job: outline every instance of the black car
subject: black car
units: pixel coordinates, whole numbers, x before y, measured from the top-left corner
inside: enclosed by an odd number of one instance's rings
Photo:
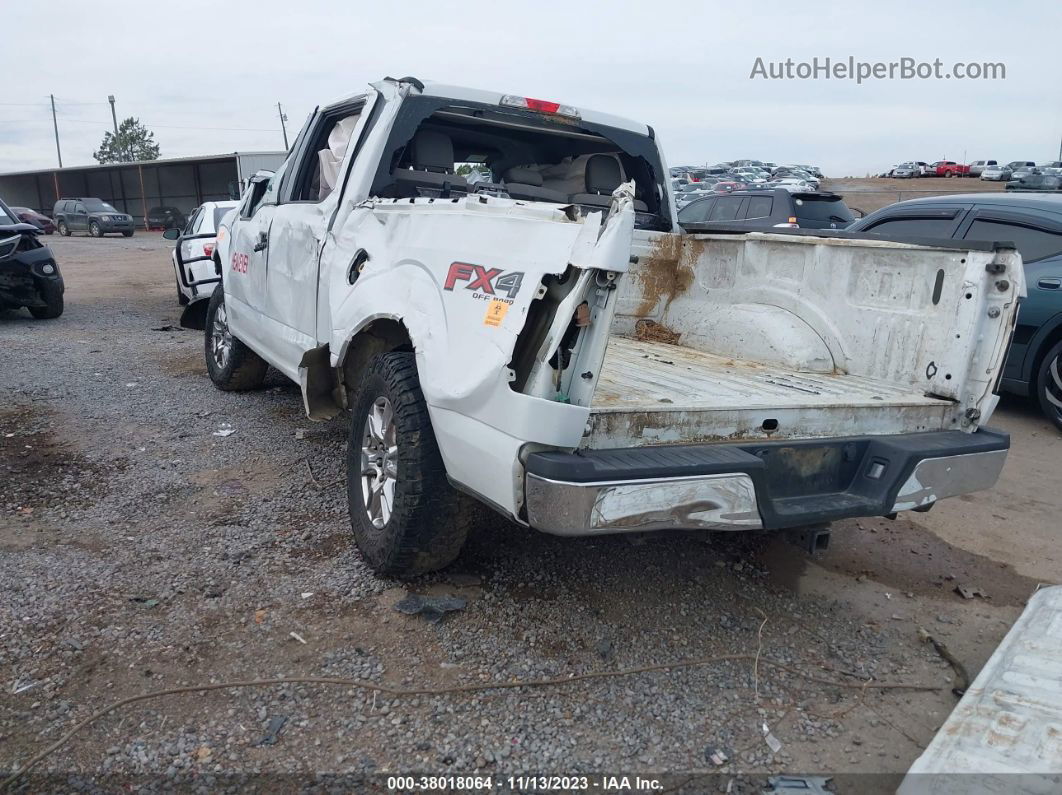
[[[187,223],[187,219],[183,212],[176,207],[166,206],[160,206],[149,209],[147,216],[147,225],[149,229],[183,229]]]
[[[1028,297],[1021,304],[1013,337],[1003,373],[1002,390],[1025,396],[1034,395],[1046,416],[1062,431],[1062,194],[976,193],[919,199],[893,204],[860,219],[847,231],[866,232],[900,241],[911,238],[937,238],[984,241],[1013,241],[1023,258]]]
[[[49,247],[39,241],[40,229],[34,225],[20,222],[14,212],[4,202],[0,200],[0,309],[5,310],[26,307],[36,319],[58,318],[63,312],[64,283],[57,264]]]
[[[111,205],[98,198],[63,198],[55,203],[53,215],[59,234],[68,236],[76,232],[85,232],[94,237],[101,237],[108,233],[120,233],[127,237],[134,235],[134,224],[132,216],[118,211]]]
[[[728,195],[698,199],[685,206],[678,214],[679,224],[688,231],[743,231],[776,228],[843,229],[854,221],[854,217],[841,196],[827,192],[791,193],[783,189],[736,190]]]

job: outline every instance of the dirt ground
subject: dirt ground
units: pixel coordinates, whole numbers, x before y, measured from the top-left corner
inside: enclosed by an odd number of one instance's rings
[[[623,772],[670,776],[670,791],[758,791],[767,773],[833,774],[839,792],[890,791],[954,707],[955,673],[917,634],[923,626],[976,675],[1038,584],[1060,582],[1058,465],[1062,438],[1026,401],[1005,397],[991,424],[1011,433],[1014,446],[995,489],[942,503],[929,513],[836,524],[829,550],[813,558],[778,537],[765,543],[682,532],[576,540],[548,537],[499,522],[477,535],[450,571],[405,583],[378,579],[362,564],[349,536],[343,478],[345,419],[315,426],[304,418],[297,389],[275,375],[259,393],[218,393],[204,375],[201,335],[181,329],[169,249],[157,234],[138,233],[133,239],[49,238],[65,274],[67,313],[56,321],[33,321],[25,311],[0,313],[0,772],[12,773],[77,722],[116,699],[165,688],[265,677],[346,676],[393,689],[463,687],[666,665],[666,670],[507,690],[403,696],[353,688],[297,685],[176,695],[123,708],[81,730],[22,783],[32,792],[91,781],[110,789],[118,781],[220,784],[229,776],[297,776],[301,786],[323,773],[355,776],[363,787],[382,789],[385,772],[505,775]],[[458,596],[467,606],[435,624],[393,609],[407,593]],[[867,679],[929,689],[864,689]],[[763,741],[765,722],[782,745],[775,753]],[[985,596],[963,600],[955,586],[975,586]]]
[[[947,178],[937,177],[913,179],[861,178],[848,177],[835,179],[827,178],[821,184],[822,189],[841,194],[850,208],[860,210],[867,214],[895,202],[936,195],[1004,191],[1006,182],[988,181],[972,178]]]

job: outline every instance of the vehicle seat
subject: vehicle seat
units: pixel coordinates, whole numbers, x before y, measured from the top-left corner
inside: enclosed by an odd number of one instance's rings
[[[508,169],[503,176],[505,187],[507,192],[511,198],[528,200],[552,202],[563,204],[569,203],[567,195],[559,191],[543,187],[543,179],[540,172],[525,166],[516,166]]]
[[[596,154],[586,159],[585,174],[585,193],[577,193],[570,196],[570,201],[577,204],[602,207],[610,206],[612,199],[611,194],[624,180],[620,161],[612,155]],[[634,200],[634,210],[644,212],[648,210],[644,201]]]
[[[448,185],[452,189],[468,192],[469,186],[465,178],[454,173],[454,152],[452,140],[446,134],[431,130],[421,130],[416,133],[410,144],[412,168],[397,168],[393,174],[399,197],[414,197],[421,195],[418,190],[441,191]]]

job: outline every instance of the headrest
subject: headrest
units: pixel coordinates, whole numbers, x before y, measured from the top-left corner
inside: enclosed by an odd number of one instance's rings
[[[509,168],[504,174],[504,179],[509,182],[540,187],[544,184],[540,172],[523,166]]]
[[[440,132],[429,130],[420,130],[414,137],[412,143],[412,164],[414,169],[445,173],[452,172],[454,168],[454,153],[452,141],[448,135]]]
[[[585,175],[587,193],[611,194],[622,182],[622,174],[618,159],[610,155],[597,154],[587,159]]]

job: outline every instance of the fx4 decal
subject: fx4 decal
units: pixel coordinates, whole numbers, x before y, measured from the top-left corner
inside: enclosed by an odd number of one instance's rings
[[[524,274],[523,272],[505,272],[500,269],[460,262],[452,262],[444,283],[444,290],[453,292],[458,282],[466,282],[465,289],[480,293],[477,298],[504,296],[501,300],[511,302],[519,292]]]
[[[248,271],[249,260],[247,254],[237,252],[232,255],[231,266],[233,271],[241,273],[247,273]]]

